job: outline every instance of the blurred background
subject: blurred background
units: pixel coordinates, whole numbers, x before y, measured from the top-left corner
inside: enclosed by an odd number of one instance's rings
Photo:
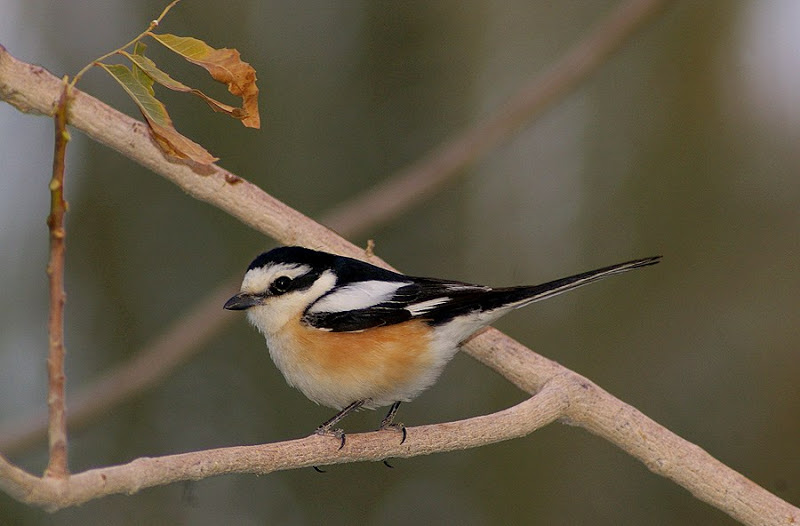
[[[794,0],[678,2],[633,38],[588,81],[446,188],[385,226],[352,240],[361,245],[374,238],[378,254],[405,272],[497,285],[535,283],[637,257],[664,254],[663,263],[512,313],[496,325],[535,350],[573,369],[784,499],[800,504],[800,326],[796,317],[800,308],[800,4]],[[258,72],[263,130],[252,131],[211,112],[199,100],[160,91],[179,130],[221,157],[220,164],[313,218],[375,184],[491,112],[528,80],[546,68],[619,4],[615,1],[575,2],[523,1],[302,2],[185,0],[166,17],[161,31],[196,36],[217,47],[236,47]],[[554,424],[525,438],[467,451],[394,461],[395,470],[374,462],[330,467],[323,476],[308,468],[261,477],[239,475],[144,490],[135,495],[109,497],[50,515],[0,495],[0,524],[487,524],[734,524],[733,520],[585,430]],[[75,131],[68,155],[67,353],[68,395],[134,354],[222,280],[245,269],[252,257],[276,243]],[[239,314],[221,310],[218,315],[239,317],[166,381],[69,436],[73,472],[149,456],[302,437],[332,414],[288,387],[269,359],[262,338]],[[45,407],[47,228],[53,124],[0,104],[0,366],[0,425]],[[16,58],[40,64],[61,77],[130,39],[160,12],[166,2],[136,0],[0,0],[0,41]],[[520,402],[526,395],[467,355],[458,355],[436,386],[400,411],[407,426],[490,413]],[[96,69],[78,87],[139,118],[133,104],[113,81]],[[150,55],[175,77],[224,98],[224,91],[152,44]],[[44,441],[9,457],[38,474],[47,462]],[[346,421],[349,430],[372,430],[383,415],[366,411]]]

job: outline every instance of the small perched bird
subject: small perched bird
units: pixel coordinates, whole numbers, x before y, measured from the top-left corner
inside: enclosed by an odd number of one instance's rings
[[[258,256],[248,267],[240,291],[226,302],[224,309],[246,310],[250,322],[265,336],[271,357],[288,382],[316,403],[338,410],[337,414],[316,429],[317,434],[338,436],[344,446],[344,432],[333,427],[349,413],[360,408],[391,406],[379,429],[399,429],[406,438],[405,427],[393,421],[400,403],[410,401],[433,384],[463,342],[476,332],[512,310],[618,273],[658,263],[660,256],[634,260],[560,279],[539,285],[496,288],[446,280],[403,275],[355,259],[295,246],[274,248]]]

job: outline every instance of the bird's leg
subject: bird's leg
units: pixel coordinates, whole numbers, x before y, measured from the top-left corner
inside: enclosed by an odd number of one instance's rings
[[[315,430],[315,434],[326,436],[333,436],[342,440],[339,449],[344,447],[346,438],[343,430],[333,428],[337,423],[350,413],[356,410],[365,404],[369,399],[363,399],[361,400],[357,400],[348,405],[331,418],[323,423]]]
[[[400,431],[402,434],[401,444],[406,441],[407,433],[405,426],[401,423],[394,423],[394,418],[401,402],[397,401],[392,404],[387,414],[381,422],[379,430],[391,429]]]

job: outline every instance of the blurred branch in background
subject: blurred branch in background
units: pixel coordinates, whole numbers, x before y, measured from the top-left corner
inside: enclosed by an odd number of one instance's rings
[[[398,172],[381,184],[339,205],[322,219],[321,223],[347,237],[354,237],[389,221],[451,182],[469,166],[521,130],[555,102],[566,96],[587,78],[632,36],[670,4],[669,0],[633,0],[623,4],[600,22],[547,70],[531,80],[486,119],[456,134],[418,161]],[[226,280],[196,304],[163,333],[128,360],[76,392],[70,399],[69,426],[74,429],[87,424],[116,405],[155,385],[201,350],[205,342],[229,324],[234,318],[221,315],[220,308],[240,279],[239,274]],[[46,415],[21,416],[0,426],[0,451],[13,452],[29,447],[44,438],[47,427]],[[47,90],[32,100],[36,78],[19,76],[15,82],[25,82],[24,92],[29,100],[9,101],[23,111],[50,112]],[[35,68],[17,62],[18,75],[35,74]],[[133,153],[106,142],[110,146],[133,158]],[[228,180],[239,180],[237,176],[227,173]],[[100,138],[106,132],[98,131]]]
[[[384,182],[335,208],[323,222],[335,230],[354,236],[391,220],[413,204],[437,191],[465,169],[520,131],[554,103],[568,95],[604,63],[641,28],[659,14],[670,4],[670,0],[634,0],[624,3],[598,24],[583,38],[557,60],[551,67],[528,82],[486,119],[455,135],[414,163],[398,172]]]
[[[182,480],[193,480],[224,473],[261,473],[310,465],[413,455],[470,447],[522,435],[557,418],[582,427],[611,442],[643,462],[649,469],[678,483],[700,499],[749,524],[797,523],[800,511],[714,459],[702,449],[686,441],[609,394],[585,378],[533,352],[492,328],[471,339],[464,350],[500,373],[534,397],[508,410],[464,421],[409,429],[410,440],[400,446],[394,434],[371,433],[354,435],[343,452],[335,450],[323,436],[282,443],[222,449],[148,459],[142,458],[123,466],[115,466],[82,472],[63,480],[34,477],[0,457],[0,486],[18,499],[50,509],[71,505],[112,493],[133,493],[144,487]],[[363,258],[364,251],[231,173],[213,166],[201,174],[184,165],[170,162],[158,152],[144,126],[91,97],[77,92],[70,120],[75,127],[170,180],[195,197],[214,205],[249,225],[288,244],[302,244]],[[61,82],[41,69],[15,60],[0,48],[0,95],[20,109],[51,115]],[[154,364],[154,368],[166,375],[169,367]],[[219,304],[214,300],[214,316],[219,317]],[[643,5],[653,2],[632,2]]]

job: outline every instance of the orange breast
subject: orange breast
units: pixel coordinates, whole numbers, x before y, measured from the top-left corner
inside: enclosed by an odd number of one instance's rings
[[[315,329],[300,323],[289,323],[297,352],[292,358],[295,367],[304,371],[306,381],[292,382],[310,397],[326,405],[339,405],[343,402],[331,403],[334,398],[346,400],[345,404],[358,399],[371,398],[376,402],[392,399],[389,403],[417,394],[422,377],[427,377],[435,361],[430,349],[430,327],[423,322],[414,321],[371,329],[361,332],[331,332]],[[310,379],[313,385],[307,384]]]

